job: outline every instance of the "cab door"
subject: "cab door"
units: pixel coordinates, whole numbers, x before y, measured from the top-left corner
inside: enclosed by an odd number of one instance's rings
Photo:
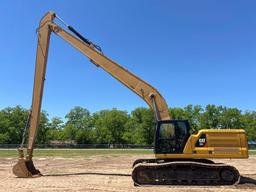
[[[155,143],[155,153],[159,154],[163,154],[174,153],[172,154],[182,153],[185,145],[189,136],[189,125],[187,121],[181,120],[173,120],[169,121],[159,121],[157,124],[156,134]]]

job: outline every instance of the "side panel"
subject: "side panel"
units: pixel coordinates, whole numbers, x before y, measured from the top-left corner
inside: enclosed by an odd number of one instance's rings
[[[205,129],[201,130],[196,134],[191,135],[188,140],[183,151],[183,154],[156,154],[156,158],[248,158],[248,146],[245,131],[241,129],[227,130]]]

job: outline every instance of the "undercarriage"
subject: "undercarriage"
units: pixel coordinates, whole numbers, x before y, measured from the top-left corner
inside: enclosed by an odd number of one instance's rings
[[[218,163],[214,163],[213,161],[206,159],[165,159],[140,159],[135,161],[132,176],[134,183],[134,185],[138,186],[151,185],[233,185],[238,183],[240,179],[240,175],[237,169],[232,166],[224,164]]]

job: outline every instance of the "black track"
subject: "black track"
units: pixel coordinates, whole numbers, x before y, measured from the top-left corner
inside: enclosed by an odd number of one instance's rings
[[[223,164],[215,164],[209,160],[202,160],[206,162],[201,162],[198,160],[188,161],[184,161],[158,162],[148,162],[136,163],[133,170],[132,175],[133,181],[136,186],[149,185],[233,185],[239,182],[240,175],[237,169],[231,166]]]

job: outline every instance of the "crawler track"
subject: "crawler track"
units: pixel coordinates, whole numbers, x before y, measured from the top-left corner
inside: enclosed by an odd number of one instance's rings
[[[237,169],[231,166],[223,164],[215,164],[210,162],[204,163],[200,162],[192,161],[176,161],[157,163],[151,163],[147,162],[139,163],[135,164],[132,174],[133,181],[135,186],[150,185],[233,185],[238,183],[240,179],[240,175]]]

